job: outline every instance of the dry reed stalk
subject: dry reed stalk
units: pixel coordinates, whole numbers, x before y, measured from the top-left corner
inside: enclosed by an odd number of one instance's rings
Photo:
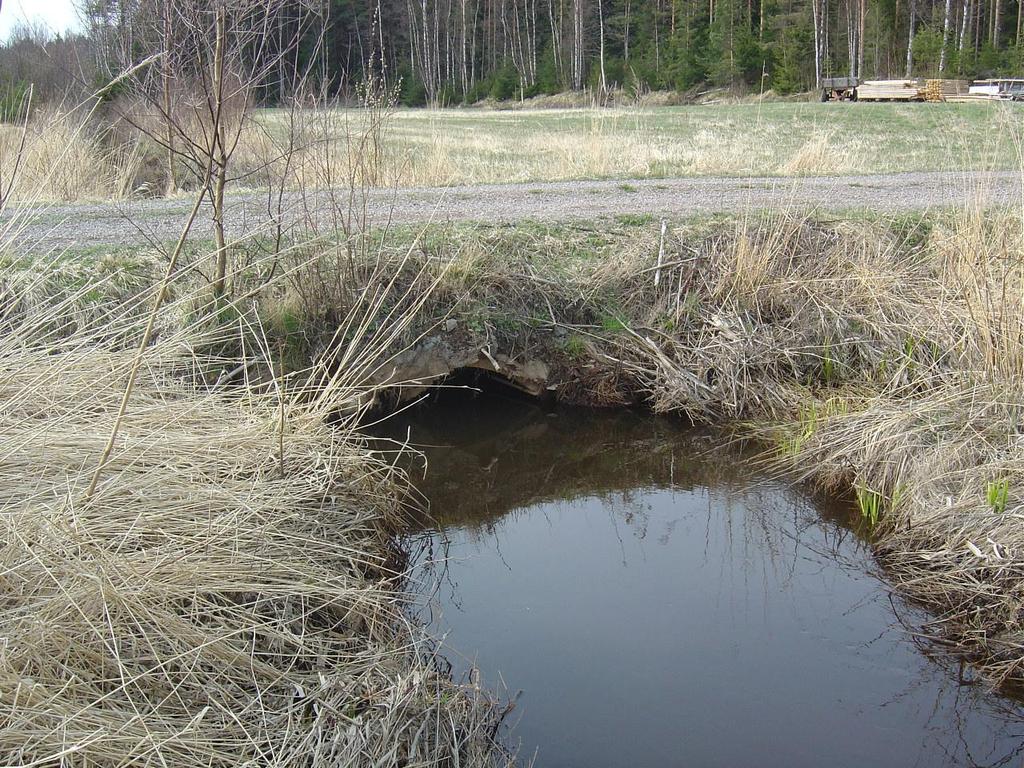
[[[86,499],[92,496],[113,448],[132,393],[138,372],[152,337],[157,317],[166,298],[177,268],[178,260],[181,255],[206,194],[206,190],[201,190],[195,197],[195,201],[169,259],[165,273],[160,283],[140,341],[135,360],[130,370],[128,378],[108,440],[101,454],[93,475],[85,492]],[[212,159],[206,170],[209,174],[212,164]]]

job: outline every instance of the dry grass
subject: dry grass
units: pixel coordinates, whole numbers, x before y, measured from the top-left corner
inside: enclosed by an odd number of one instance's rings
[[[122,199],[133,192],[144,158],[140,143],[135,141],[113,142],[108,132],[96,129],[79,110],[68,111],[53,108],[32,115],[25,125],[0,125],[0,173],[4,186],[12,185],[11,199],[23,201],[70,201],[92,199]]]
[[[350,426],[325,424],[325,413],[358,404],[364,356],[378,357],[371,332],[343,346],[350,364],[326,374],[319,399],[289,395],[289,380],[243,380],[226,391],[210,385],[223,363],[196,350],[225,347],[237,325],[187,324],[202,302],[185,290],[161,312],[159,340],[139,360],[131,350],[152,298],[151,285],[133,299],[121,293],[126,285],[94,280],[61,296],[50,289],[62,276],[9,269],[0,292],[0,431],[3,447],[0,469],[0,581],[5,601],[0,617],[0,763],[9,765],[172,766],[302,765],[489,765],[501,759],[492,746],[497,713],[480,691],[455,687],[437,668],[418,631],[405,619],[402,574],[387,536],[400,522],[391,469],[370,460]],[[114,423],[129,371],[142,365],[115,447],[94,494],[85,492]],[[370,300],[351,318],[360,329],[378,307]],[[99,292],[101,306],[78,312],[80,306]],[[266,361],[268,349],[248,351]]]
[[[818,175],[864,173],[870,169],[870,165],[867,161],[869,149],[860,141],[839,139],[829,131],[819,131],[810,136],[790,157],[782,162],[780,168],[782,175]]]
[[[247,119],[232,164],[233,188],[346,188],[558,181],[603,178],[654,178],[684,176],[781,176],[880,173],[927,170],[957,171],[1015,168],[1015,113],[993,105],[828,105],[797,103],[745,103],[707,106],[586,108],[518,110],[395,110],[379,104],[368,110],[321,108],[259,110]],[[34,115],[28,126],[28,142],[14,199],[45,200],[115,199],[130,194],[159,194],[166,186],[164,158],[150,143],[136,141],[123,124],[116,132],[82,124],[81,114],[53,111]],[[19,127],[0,126],[0,172],[9,177],[22,138]],[[134,120],[145,125],[151,118],[135,113]],[[195,185],[195,180],[182,172],[182,184]],[[971,141],[975,135],[986,135],[986,142]]]
[[[434,186],[610,178],[655,178],[665,176],[735,176],[747,174],[794,175],[868,172],[873,162],[861,152],[864,142],[833,136],[816,128],[803,144],[781,150],[756,132],[726,131],[719,125],[696,128],[686,137],[661,132],[644,111],[593,111],[581,113],[531,112],[519,127],[507,113],[459,115],[398,112],[388,117],[390,133],[379,149],[373,175],[367,175],[373,186]],[[364,114],[350,111],[322,111],[314,130],[304,132],[302,147],[285,183],[289,188],[327,187],[352,174],[358,176],[366,161]],[[269,166],[268,159],[278,155],[272,124],[267,131],[254,129],[249,132],[242,166],[255,168]],[[528,126],[530,122],[549,123],[547,131]]]
[[[547,109],[523,111],[493,110],[398,110],[389,115],[377,184],[405,186],[555,181],[600,178],[652,178],[677,176],[812,175],[879,173],[906,171],[1014,168],[1016,155],[1011,140],[1014,114],[986,105],[843,105],[752,103],[710,106]],[[359,111],[328,110],[335,128],[321,133],[316,144],[306,144],[317,163],[342,168],[352,162],[351,137],[364,135],[354,127],[363,119]],[[257,118],[269,136],[282,135],[286,122],[283,112],[268,109]],[[990,138],[984,143],[969,141],[980,133]],[[291,186],[316,180],[295,178]]]

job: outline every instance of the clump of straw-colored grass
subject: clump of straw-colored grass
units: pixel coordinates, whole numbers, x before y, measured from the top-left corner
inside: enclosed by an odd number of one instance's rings
[[[862,173],[869,169],[866,164],[867,154],[866,148],[858,142],[840,138],[827,132],[819,131],[813,134],[790,156],[781,161],[778,170],[780,174],[788,176]]]
[[[921,631],[976,662],[995,683],[1024,681],[1024,630],[1021,626],[1024,537],[1019,523],[1024,475],[1024,390],[1024,269],[1020,257],[1024,243],[1019,219],[1008,213],[963,210],[914,225],[858,224],[819,227],[797,218],[746,221],[697,245],[680,243],[654,283],[651,269],[632,262],[609,269],[609,279],[627,284],[636,326],[621,343],[619,355],[658,410],[683,412],[700,421],[744,419],[779,443],[785,460],[808,478],[835,488],[869,489],[876,504],[869,517],[880,555],[897,588],[936,612],[936,619]]]
[[[11,185],[10,199],[21,201],[74,201],[92,199],[121,199],[131,194],[144,160],[142,145],[136,141],[112,141],[110,133],[97,128],[81,111],[65,111],[55,108],[49,108],[33,114],[21,125],[0,124],[0,172],[4,185]]]
[[[0,763],[12,765],[176,766],[299,765],[485,765],[494,759],[495,710],[477,690],[457,688],[438,669],[405,614],[401,575],[395,569],[388,533],[400,522],[391,471],[369,459],[350,427],[326,425],[325,414],[351,398],[337,374],[330,375],[330,403],[289,397],[286,382],[234,386],[230,392],[205,383],[217,365],[195,350],[223,344],[179,320],[196,299],[183,296],[161,311],[163,334],[139,356],[131,346],[152,290],[120,319],[100,312],[71,325],[32,325],[36,313],[12,290],[0,302],[0,433],[3,446],[0,464],[0,588],[4,592],[0,626]],[[128,409],[119,419],[118,406],[132,370],[136,375]],[[51,303],[51,312],[64,313],[83,296],[73,291],[69,301]],[[100,474],[96,469],[116,423],[117,438]]]
[[[857,412],[827,418],[800,448],[797,464],[814,468],[813,477],[834,485],[854,481],[879,490],[882,510],[874,532],[881,559],[897,590],[936,611],[936,617],[918,630],[976,662],[994,682],[1019,682],[1024,676],[1024,633],[1019,620],[1024,604],[1020,581],[1024,575],[1024,540],[1020,527],[1021,491],[1024,486],[1024,448],[1017,428],[1024,414],[1021,383],[981,383],[968,379],[932,389],[916,397],[877,397]],[[994,482],[1005,489],[1001,504],[992,504],[988,496]]]

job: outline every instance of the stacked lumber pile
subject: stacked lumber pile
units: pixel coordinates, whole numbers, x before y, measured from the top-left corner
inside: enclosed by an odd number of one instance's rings
[[[858,89],[858,99],[870,101],[917,101],[925,98],[925,85],[923,80],[915,79],[905,80],[873,80],[865,81]]]
[[[969,91],[969,82],[965,80],[945,79],[930,79],[925,81],[924,97],[926,101],[933,102],[942,102],[964,96],[968,95]]]
[[[1000,101],[1000,96],[986,93],[966,93],[961,95],[947,97],[945,101],[958,103],[981,102]]]

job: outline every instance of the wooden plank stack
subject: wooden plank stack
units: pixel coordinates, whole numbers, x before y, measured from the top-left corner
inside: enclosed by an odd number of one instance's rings
[[[965,80],[945,79],[930,79],[925,81],[924,96],[925,100],[931,102],[943,102],[968,95],[969,91],[969,82]]]
[[[999,96],[995,95],[980,93],[965,93],[965,94],[954,96],[950,96],[945,99],[947,102],[958,103],[985,102],[1000,101]]]
[[[919,101],[925,99],[925,81],[918,79],[910,79],[906,80],[873,80],[865,81],[858,89],[858,100],[869,101]]]

